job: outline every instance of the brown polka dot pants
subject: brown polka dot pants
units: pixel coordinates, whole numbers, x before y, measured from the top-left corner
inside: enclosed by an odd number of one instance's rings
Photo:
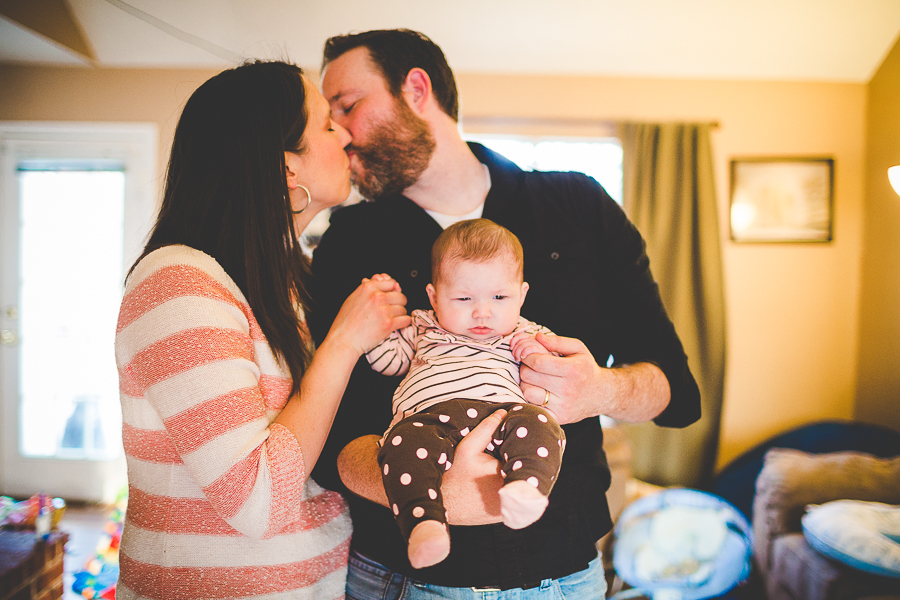
[[[451,467],[457,443],[486,417],[502,407],[509,412],[494,434],[492,442],[485,451],[500,461],[501,473],[507,482],[526,480],[548,496],[556,480],[565,444],[564,432],[551,415],[541,407],[525,403],[496,403],[474,400],[457,399],[440,403],[401,420],[387,434],[378,456],[387,497],[402,533],[407,539],[415,525],[424,520],[435,520],[446,524],[446,514],[440,489],[443,473]]]

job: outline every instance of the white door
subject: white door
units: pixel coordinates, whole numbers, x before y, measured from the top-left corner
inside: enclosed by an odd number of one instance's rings
[[[111,501],[126,485],[117,379],[113,344],[124,275],[140,252],[153,218],[156,199],[156,127],[147,125],[0,123],[0,382],[0,494],[24,498],[40,492],[70,500]]]

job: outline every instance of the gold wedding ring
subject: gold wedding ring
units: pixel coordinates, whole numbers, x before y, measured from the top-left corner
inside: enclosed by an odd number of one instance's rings
[[[545,390],[545,395],[542,407],[547,406],[550,400],[550,394],[549,390]]]

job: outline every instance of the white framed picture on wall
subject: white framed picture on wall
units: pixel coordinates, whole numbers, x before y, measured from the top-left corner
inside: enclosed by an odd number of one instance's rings
[[[833,196],[834,162],[832,158],[799,157],[798,158],[733,158],[731,165],[730,221],[731,239],[737,242],[830,242],[833,238]]]

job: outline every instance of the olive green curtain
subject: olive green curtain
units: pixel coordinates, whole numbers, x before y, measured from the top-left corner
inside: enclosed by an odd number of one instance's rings
[[[656,485],[702,487],[713,473],[717,450],[724,383],[726,350],[725,309],[719,223],[713,173],[709,124],[652,123],[622,123],[621,128],[623,155],[623,205],[628,215],[645,238],[652,271],[659,285],[664,304],[681,338],[702,397],[702,419],[685,429],[662,428],[648,423],[626,426],[631,445],[633,476]]]

